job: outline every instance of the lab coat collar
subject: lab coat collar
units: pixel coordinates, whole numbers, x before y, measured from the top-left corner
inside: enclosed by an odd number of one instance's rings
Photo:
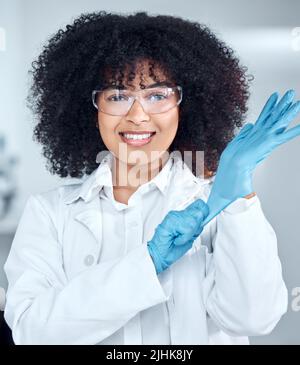
[[[72,188],[69,192],[65,194],[64,201],[67,204],[71,204],[81,197],[86,203],[92,200],[99,193],[103,186],[112,186],[112,166],[114,158],[113,154],[109,151],[107,155],[101,160],[99,167],[92,172],[83,182]],[[182,159],[181,154],[177,151],[171,152],[168,160],[161,171],[151,180],[142,186],[146,186],[150,184],[155,184],[161,192],[165,195],[171,178],[171,171],[173,167],[177,169],[179,168],[184,169],[186,177],[190,180],[201,182],[201,179],[195,177],[191,171]]]

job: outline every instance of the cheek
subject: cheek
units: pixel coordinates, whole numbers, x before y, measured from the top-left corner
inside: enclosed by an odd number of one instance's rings
[[[169,144],[172,142],[176,135],[177,129],[177,125],[174,124],[169,126],[164,126],[164,128],[162,128],[160,132],[157,136],[157,140],[159,143],[163,143],[164,145]]]
[[[98,122],[99,130],[100,135],[104,143],[107,147],[111,147],[117,144],[117,139],[115,131],[116,125],[119,123],[107,117],[100,117],[101,122]]]
[[[158,139],[163,139],[167,141],[173,140],[176,134],[178,127],[178,114],[176,111],[171,114],[173,115],[165,116],[164,118],[160,118],[157,122],[158,128],[159,130]]]

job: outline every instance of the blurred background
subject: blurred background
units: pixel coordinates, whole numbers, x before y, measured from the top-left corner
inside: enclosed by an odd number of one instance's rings
[[[292,88],[296,90],[296,97],[300,99],[300,0],[251,0],[195,0],[191,1],[174,0],[170,1],[114,0],[107,1],[93,0],[0,0],[0,287],[7,289],[7,282],[3,271],[3,267],[25,202],[30,194],[40,192],[62,184],[65,180],[51,175],[46,168],[46,162],[41,153],[41,147],[31,140],[34,120],[24,101],[31,83],[28,74],[31,63],[41,51],[43,45],[50,36],[82,13],[102,10],[125,13],[140,11],[146,11],[150,14],[165,14],[179,16],[206,24],[223,40],[234,49],[242,63],[255,78],[252,82],[247,121],[255,122],[266,100],[272,92],[277,91],[282,95],[286,90]],[[300,226],[299,222],[300,188],[300,138],[298,137],[275,150],[255,171],[254,186],[261,201],[264,212],[277,234],[279,255],[283,266],[283,273],[289,292],[289,309],[270,335],[250,338],[252,344],[300,344],[300,308],[292,304],[300,290]],[[290,126],[300,123],[299,117]]]

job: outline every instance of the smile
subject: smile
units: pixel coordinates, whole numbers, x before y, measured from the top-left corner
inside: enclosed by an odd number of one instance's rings
[[[142,146],[148,143],[152,140],[152,138],[156,132],[144,133],[127,133],[122,132],[118,133],[120,134],[122,141],[130,145],[137,146]]]

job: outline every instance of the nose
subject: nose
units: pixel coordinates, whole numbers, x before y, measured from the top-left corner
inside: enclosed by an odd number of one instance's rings
[[[150,119],[149,115],[145,112],[142,105],[138,99],[136,98],[130,108],[126,115],[126,119],[127,121],[131,121],[135,123],[139,123],[145,121],[149,121]]]

